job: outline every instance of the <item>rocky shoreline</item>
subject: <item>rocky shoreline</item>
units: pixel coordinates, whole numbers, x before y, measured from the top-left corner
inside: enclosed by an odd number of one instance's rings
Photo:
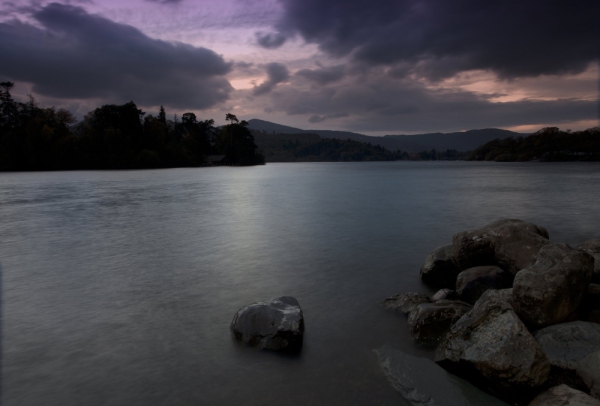
[[[575,249],[566,244],[552,243],[545,228],[519,220],[508,219],[495,222],[475,230],[459,232],[453,236],[452,244],[435,249],[426,259],[420,271],[422,282],[441,289],[431,298],[422,293],[402,293],[384,300],[383,306],[408,315],[408,330],[415,343],[435,347],[435,363],[450,373],[467,380],[480,389],[510,404],[519,405],[600,405],[600,267],[600,240],[590,240]],[[449,399],[424,392],[410,387],[399,391],[410,403],[416,405],[451,404]],[[406,354],[388,355],[381,367],[394,387],[405,378],[389,372],[403,370],[393,362],[407,362]],[[478,404],[467,399],[464,404]]]
[[[552,243],[545,228],[519,220],[509,219],[495,222],[478,229],[456,233],[451,244],[437,248],[427,257],[419,272],[422,282],[440,289],[432,297],[418,292],[401,293],[383,300],[384,307],[408,315],[408,331],[415,343],[435,349],[435,362],[388,348],[375,350],[382,371],[393,387],[411,404],[417,406],[452,405],[528,405],[532,406],[573,405],[600,406],[600,240],[590,240],[576,248],[560,243]],[[304,326],[303,312],[296,298],[283,296],[268,301],[249,304],[239,309],[231,323],[231,330],[235,338],[247,345],[280,352],[297,353],[302,349]]]

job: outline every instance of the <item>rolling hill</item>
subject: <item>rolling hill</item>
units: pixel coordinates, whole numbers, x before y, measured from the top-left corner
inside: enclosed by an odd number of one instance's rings
[[[388,135],[381,137],[369,136],[352,132],[324,130],[304,130],[257,119],[248,120],[250,130],[264,131],[269,133],[290,134],[312,133],[327,139],[333,139],[350,140],[379,145],[391,151],[400,150],[410,152],[428,151],[434,149],[440,151],[450,150],[465,151],[470,151],[492,140],[525,135],[515,132],[492,128],[449,133],[432,133],[409,135]]]

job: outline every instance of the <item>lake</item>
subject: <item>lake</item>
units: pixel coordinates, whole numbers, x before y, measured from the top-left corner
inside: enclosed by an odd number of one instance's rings
[[[590,163],[363,162],[270,164],[256,167],[224,167],[137,171],[101,171],[0,173],[0,253],[2,316],[2,398],[4,406],[43,405],[324,405],[405,404],[381,374],[373,349],[385,346],[432,359],[432,351],[415,346],[408,336],[405,317],[385,310],[378,302],[398,292],[431,290],[420,283],[419,269],[430,250],[451,242],[452,234],[503,218],[518,218],[547,227],[552,241],[577,245],[588,239],[600,238],[600,164]],[[296,356],[287,356],[243,346],[232,338],[228,325],[240,306],[284,295],[296,296],[303,310],[306,328],[302,352]]]

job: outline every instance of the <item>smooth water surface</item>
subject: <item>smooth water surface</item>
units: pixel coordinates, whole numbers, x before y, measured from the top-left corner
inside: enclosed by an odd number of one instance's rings
[[[325,405],[404,404],[382,376],[372,349],[387,346],[431,359],[431,351],[415,347],[407,335],[405,317],[381,309],[380,300],[401,291],[430,291],[420,283],[418,271],[426,255],[437,246],[449,243],[454,232],[477,227],[501,218],[520,218],[549,228],[551,240],[575,245],[600,235],[600,165],[580,163],[553,164],[537,163],[509,164],[458,162],[385,162],[269,164],[265,166],[132,171],[0,173],[0,263],[2,274],[2,399],[5,406],[46,405]],[[304,347],[299,356],[284,356],[247,347],[233,340],[228,326],[236,310],[246,304],[283,295],[296,296],[304,311],[306,327]]]

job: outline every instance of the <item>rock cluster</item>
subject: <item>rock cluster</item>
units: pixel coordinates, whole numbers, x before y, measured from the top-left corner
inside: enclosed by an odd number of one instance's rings
[[[435,362],[447,370],[468,380],[487,392],[512,404],[548,405],[553,404],[600,404],[600,274],[600,240],[591,240],[575,249],[566,244],[551,243],[546,228],[519,220],[510,219],[494,222],[479,229],[455,233],[451,245],[437,248],[427,257],[420,271],[422,282],[442,289],[431,298],[421,293],[404,293],[384,301],[385,307],[398,309],[407,314],[409,333],[417,343],[436,345]]]

